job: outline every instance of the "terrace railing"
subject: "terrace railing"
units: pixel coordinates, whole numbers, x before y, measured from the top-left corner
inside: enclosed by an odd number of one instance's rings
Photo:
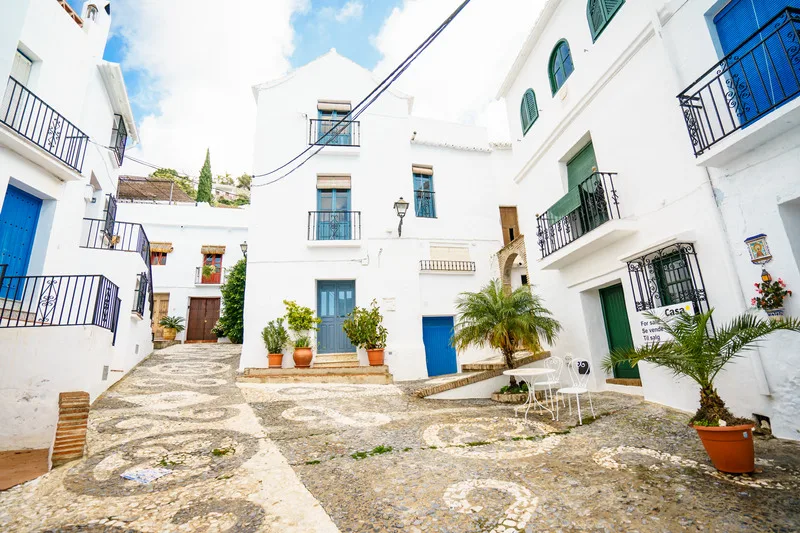
[[[309,145],[349,146],[356,147],[360,146],[360,121],[343,121],[335,119],[330,120],[326,119],[311,119],[309,122]]]
[[[543,214],[537,216],[537,228],[538,244],[543,258],[561,249],[610,220],[620,218],[619,201],[613,180],[617,173],[595,172],[587,179],[572,189]]]
[[[81,172],[89,139],[87,135],[14,78],[9,76],[6,91],[0,104],[0,121],[19,134],[79,173]]]
[[[439,260],[420,260],[420,270],[424,272],[435,272],[439,271],[444,272],[476,272],[476,263],[472,261],[461,261]]]
[[[361,240],[361,211],[310,211],[308,215],[308,240],[317,241]]]
[[[678,96],[695,155],[701,155],[714,145],[737,131],[747,127],[800,94],[800,9],[787,8],[765,24],[733,51],[702,75]]]

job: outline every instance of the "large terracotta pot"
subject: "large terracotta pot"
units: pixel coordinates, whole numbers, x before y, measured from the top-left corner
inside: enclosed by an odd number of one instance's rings
[[[164,340],[168,340],[170,341],[175,340],[177,332],[176,329],[170,328],[164,328],[163,331],[163,338]]]
[[[379,349],[366,349],[370,366],[382,366],[384,363],[384,349],[383,348]]]
[[[282,368],[283,353],[279,353],[275,354],[272,353],[268,354],[269,368]]]
[[[728,473],[749,473],[755,470],[753,436],[752,432],[753,424],[718,427],[694,426],[714,466],[720,471]]]
[[[310,368],[311,362],[313,357],[313,353],[311,348],[302,348],[296,347],[294,350],[293,356],[295,367],[300,368]]]

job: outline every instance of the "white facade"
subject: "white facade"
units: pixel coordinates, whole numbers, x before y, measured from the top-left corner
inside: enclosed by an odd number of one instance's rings
[[[244,345],[241,367],[267,367],[267,355],[260,333],[269,321],[286,314],[282,300],[294,300],[317,311],[317,286],[320,281],[339,280],[354,281],[356,306],[366,307],[374,298],[380,305],[389,334],[385,361],[397,381],[428,376],[421,318],[454,316],[454,300],[461,291],[475,291],[498,274],[493,256],[502,245],[498,206],[495,202],[490,147],[484,129],[418,119],[411,116],[412,98],[390,90],[360,117],[360,139],[351,142],[360,146],[329,146],[292,175],[269,186],[258,186],[280,174],[253,179],[250,223]],[[256,174],[281,166],[288,157],[308,147],[311,124],[324,100],[355,103],[377,86],[369,72],[332,51],[282,79],[254,88],[258,104],[255,168]],[[326,179],[345,180],[350,197],[350,210],[360,213],[360,223],[351,226],[352,238],[341,240],[314,239],[315,223],[309,221],[319,207],[317,190]],[[413,165],[425,165],[433,175],[436,218],[415,216]],[[475,272],[421,272],[420,262],[447,255],[475,265]],[[402,237],[398,236],[398,217],[393,206],[401,195],[411,204],[402,226]],[[477,350],[459,354],[458,364],[487,355]],[[294,366],[289,350],[283,367]],[[366,354],[359,350],[360,364],[367,364]]]
[[[0,209],[6,222],[13,216],[14,205],[9,203],[10,193],[42,204],[29,229],[35,227],[27,265],[18,262],[8,276],[104,275],[118,290],[119,305],[110,297],[107,306],[71,291],[63,279],[54,280],[50,293],[32,291],[21,301],[37,304],[20,312],[21,303],[9,289],[10,280],[5,280],[0,293],[5,310],[0,325],[0,340],[5,356],[0,376],[0,450],[27,448],[48,448],[52,445],[58,410],[58,392],[84,390],[94,399],[152,351],[148,302],[141,316],[133,313],[138,275],[149,270],[141,255],[135,252],[121,253],[99,248],[91,249],[86,218],[103,218],[107,194],[115,194],[118,169],[117,156],[106,147],[113,143],[115,125],[122,119],[130,140],[136,143],[137,135],[119,66],[101,60],[111,23],[103,1],[93,17],[87,17],[88,2],[83,8],[82,27],[57,2],[44,0],[4,3],[0,20],[0,73],[4,94],[0,127]],[[43,102],[53,110],[46,124],[26,131],[10,110],[17,109],[18,116],[33,116],[18,96],[22,85],[36,97],[26,95],[26,103]],[[116,323],[108,327],[74,325],[76,318],[64,317],[67,302],[87,308],[100,321],[110,325],[110,315]],[[31,62],[29,75],[16,86],[10,77],[20,56]],[[0,263],[7,262],[22,249],[15,244],[3,249]],[[46,326],[34,328],[11,327],[19,316]],[[59,317],[46,314],[45,296],[51,299]],[[4,237],[16,243],[13,225],[5,224]],[[58,138],[37,135],[48,129],[62,132]],[[62,151],[51,146],[68,146],[68,142],[77,143]],[[82,131],[92,142],[80,140]],[[65,129],[68,120],[76,129]]]
[[[501,202],[519,198],[520,228],[525,235],[530,279],[565,328],[552,353],[588,358],[594,366],[593,387],[642,394],[649,400],[688,410],[697,408],[698,394],[693,383],[646,364],[640,370],[642,387],[624,387],[607,383],[599,364],[610,348],[599,290],[621,283],[634,343],[644,343],[636,303],[643,301],[628,270],[628,262],[677,243],[688,243],[695,252],[703,281],[695,280],[693,289],[706,292],[699,305],[714,307],[717,324],[747,310],[761,269],[751,264],[743,239],[759,233],[768,233],[775,260],[767,268],[796,288],[798,281],[797,227],[800,180],[797,175],[798,137],[794,112],[798,99],[696,159],[676,95],[720,60],[713,18],[725,2],[694,0],[686,2],[625,2],[595,41],[587,24],[587,0],[550,0],[497,96],[505,98],[513,145],[513,162],[508,176],[516,185]],[[798,372],[796,362],[800,338],[781,332],[759,349],[735,361],[718,377],[717,388],[735,414],[750,417],[755,413],[770,417],[776,436],[798,439]],[[611,173],[619,201],[619,217],[615,207],[611,219],[554,252],[539,249],[537,216],[546,213],[568,191],[568,164],[589,142],[593,143],[598,171]],[[561,38],[568,41],[575,70],[554,94],[547,70],[554,48]],[[520,102],[529,87],[536,93],[539,116],[525,136],[520,121]],[[796,314],[798,304],[790,300],[786,312]]]
[[[188,325],[190,320],[189,311],[192,298],[221,299],[220,286],[225,280],[224,271],[234,266],[242,257],[241,244],[247,241],[248,208],[214,208],[205,203],[172,205],[141,203],[119,203],[118,216],[124,220],[138,220],[145,228],[153,250],[166,243],[172,251],[167,253],[165,264],[152,263],[153,285],[156,301],[156,320],[163,311],[157,304],[163,299],[168,300],[167,315],[183,317]],[[219,280],[204,280],[199,270],[202,266],[205,257],[202,251],[204,246],[224,247],[226,251],[222,255],[222,274]],[[185,340],[188,330],[178,334],[177,340]]]

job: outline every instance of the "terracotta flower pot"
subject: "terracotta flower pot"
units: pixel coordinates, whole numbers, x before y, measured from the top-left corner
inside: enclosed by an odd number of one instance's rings
[[[313,353],[311,348],[302,348],[296,347],[294,350],[293,356],[295,367],[300,368],[310,368],[311,362],[313,357]]]
[[[283,353],[279,353],[275,354],[271,353],[268,354],[269,368],[281,368],[282,366]]]
[[[164,340],[168,340],[170,341],[175,340],[177,332],[176,329],[170,328],[164,328],[163,331],[163,338]]]
[[[694,426],[714,466],[720,471],[728,473],[749,473],[755,470],[754,458],[754,450],[752,429],[754,424],[747,424],[734,426],[716,427]]]
[[[379,349],[366,349],[370,366],[382,366],[384,363],[384,349],[383,348]]]

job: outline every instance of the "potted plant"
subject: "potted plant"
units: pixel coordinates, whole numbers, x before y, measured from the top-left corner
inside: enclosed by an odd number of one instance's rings
[[[288,333],[283,324],[283,318],[279,318],[269,322],[267,326],[262,330],[262,337],[268,352],[269,368],[282,368],[283,350],[290,344],[290,338]]]
[[[224,329],[219,320],[218,320],[214,326],[211,331],[217,338],[217,343],[227,343],[231,342],[227,338]]]
[[[694,315],[683,313],[668,320],[647,313],[647,317],[665,330],[673,339],[612,352],[603,361],[603,368],[610,373],[617,364],[626,363],[634,366],[642,360],[670,370],[677,376],[688,376],[700,386],[700,407],[689,422],[697,432],[714,466],[721,471],[731,473],[745,473],[754,471],[754,449],[752,439],[753,422],[747,419],[735,417],[727,408],[714,387],[714,379],[730,361],[745,351],[752,348],[764,337],[777,330],[787,330],[800,332],[800,320],[792,318],[781,321],[764,320],[751,314],[738,315],[728,323],[711,332],[712,309],[707,312]]]
[[[314,312],[309,308],[304,306],[300,306],[294,301],[283,300],[287,310],[286,318],[289,329],[294,333],[293,344],[294,348],[293,359],[297,368],[309,368],[313,357],[313,352],[311,346],[311,331],[316,331],[317,325],[322,321],[314,316]]]
[[[756,308],[765,310],[768,316],[773,320],[781,320],[785,313],[784,306],[784,301],[786,297],[792,296],[792,291],[786,289],[786,283],[779,277],[777,281],[773,281],[769,273],[765,269],[762,273],[762,283],[754,283],[758,296],[751,299],[751,304]]]
[[[383,318],[376,300],[372,300],[370,309],[355,307],[343,323],[343,329],[352,344],[367,351],[370,366],[380,366],[384,364],[384,353],[388,331],[382,324]]]
[[[534,352],[541,351],[541,339],[552,345],[561,329],[560,323],[552,317],[550,311],[544,307],[542,299],[532,291],[531,286],[522,286],[513,291],[506,291],[500,281],[495,279],[476,293],[465,292],[460,295],[456,303],[459,315],[452,341],[453,346],[460,351],[472,345],[483,347],[487,345],[501,352],[508,368],[514,368],[514,355],[522,346]],[[512,375],[509,386],[516,387],[516,379]]]
[[[184,331],[185,327],[183,323],[185,319],[183,317],[171,316],[165,316],[160,320],[159,325],[164,328],[163,335],[164,340],[175,340],[177,333]]]
[[[217,273],[217,267],[211,264],[204,264],[201,268],[202,279],[204,283],[209,283],[213,282],[212,276]]]

